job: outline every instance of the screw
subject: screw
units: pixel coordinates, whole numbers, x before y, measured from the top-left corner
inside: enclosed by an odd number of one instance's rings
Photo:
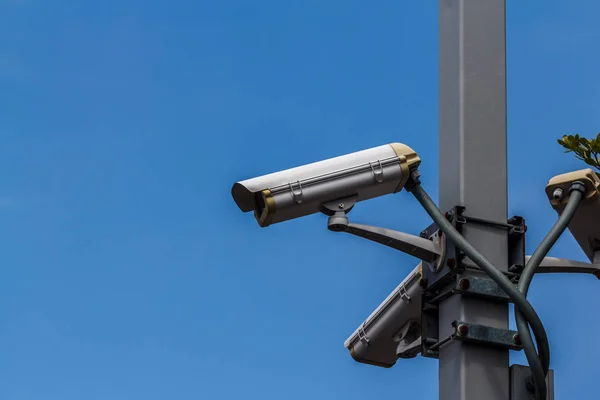
[[[450,258],[449,260],[448,258],[446,265],[447,263],[447,265],[450,269],[454,269],[454,268],[456,264],[456,260],[454,258]]]
[[[470,280],[467,278],[461,278],[459,281],[459,288],[462,290],[468,290],[470,287]]]
[[[513,335],[513,342],[517,345],[521,345],[521,341],[520,336],[518,333]]]
[[[420,232],[420,237],[423,238],[427,238],[427,232],[424,230]]]
[[[343,209],[345,207],[344,203],[340,203],[339,205],[338,203],[338,207],[341,209]]]
[[[460,336],[464,336],[468,335],[469,330],[468,326],[464,324],[459,324],[457,328],[457,331]]]
[[[554,200],[558,200],[562,199],[563,195],[563,190],[560,188],[556,188],[554,191],[552,196]]]
[[[453,217],[453,211],[449,211],[445,213],[445,218],[449,221],[451,221]]]

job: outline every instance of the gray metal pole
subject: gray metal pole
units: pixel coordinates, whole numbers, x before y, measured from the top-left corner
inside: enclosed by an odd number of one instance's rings
[[[505,0],[439,0],[439,206],[444,211],[456,205],[465,205],[467,215],[503,223],[507,222],[507,165],[506,110],[505,13]],[[509,350],[452,341],[440,348],[439,363],[439,400],[509,400]],[[458,296],[452,296],[440,304],[439,338],[447,337],[452,331],[451,321],[458,320],[500,328],[508,328],[508,305]],[[464,236],[499,268],[508,268],[508,247],[506,231],[476,225],[464,227]]]

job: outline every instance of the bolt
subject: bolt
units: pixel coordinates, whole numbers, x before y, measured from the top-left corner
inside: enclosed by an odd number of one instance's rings
[[[554,200],[561,200],[563,196],[563,190],[560,188],[556,188],[553,193],[552,196]]]
[[[340,203],[339,205],[338,203],[338,207],[341,209],[343,209],[345,207],[344,203]]]
[[[464,324],[460,324],[457,328],[457,331],[460,336],[467,336],[469,331],[469,330],[468,326]]]
[[[450,269],[454,269],[454,268],[456,264],[456,260],[454,258],[450,258],[449,260],[448,258],[446,265],[447,263],[447,265]]]
[[[526,390],[531,393],[535,393],[535,387],[533,383],[531,380],[527,380],[526,383]]]
[[[462,290],[468,290],[470,287],[470,280],[467,278],[461,278],[459,281],[459,288]]]
[[[445,218],[449,221],[451,221],[453,217],[453,211],[449,211],[445,213]]]
[[[420,237],[423,238],[427,238],[427,234],[426,230],[424,230],[420,232]]]
[[[513,342],[517,345],[521,345],[521,341],[520,336],[518,333],[513,335]]]

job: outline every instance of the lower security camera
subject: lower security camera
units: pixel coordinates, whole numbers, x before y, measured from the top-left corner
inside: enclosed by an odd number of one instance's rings
[[[600,179],[596,173],[591,169],[584,169],[556,176],[551,179],[546,187],[546,193],[551,204],[560,216],[563,212],[570,197],[570,188],[574,183],[579,182],[585,186],[586,193],[568,227],[573,236],[591,262],[594,262],[594,255],[600,251]]]
[[[420,263],[376,309],[346,341],[344,345],[349,351],[354,360],[363,363],[388,368],[393,366],[399,358],[411,358],[417,356],[421,349],[420,327],[421,315],[421,299],[422,289],[418,282],[422,276],[422,264]]]
[[[258,224],[262,227],[319,212],[323,204],[339,199],[351,197],[357,202],[400,191],[409,179],[411,171],[419,166],[421,160],[410,147],[399,143],[393,143],[329,159],[235,183],[232,188],[232,195],[239,208],[244,212],[253,211]]]

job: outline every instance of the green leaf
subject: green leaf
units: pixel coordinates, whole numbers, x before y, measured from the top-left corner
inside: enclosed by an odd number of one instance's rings
[[[582,153],[584,157],[584,158],[588,159],[589,157],[591,160],[591,151],[588,149],[584,149],[582,152]]]
[[[561,145],[566,148],[572,150],[576,150],[578,146],[578,141],[576,141],[574,137],[570,135],[566,135],[568,136],[563,136],[563,137],[560,141]]]
[[[595,138],[587,138],[583,137],[578,134],[571,135],[573,134],[564,135],[559,139],[557,139],[557,143],[564,148],[564,153],[573,153],[576,159],[583,161],[588,165],[600,170],[600,133],[598,133]]]

